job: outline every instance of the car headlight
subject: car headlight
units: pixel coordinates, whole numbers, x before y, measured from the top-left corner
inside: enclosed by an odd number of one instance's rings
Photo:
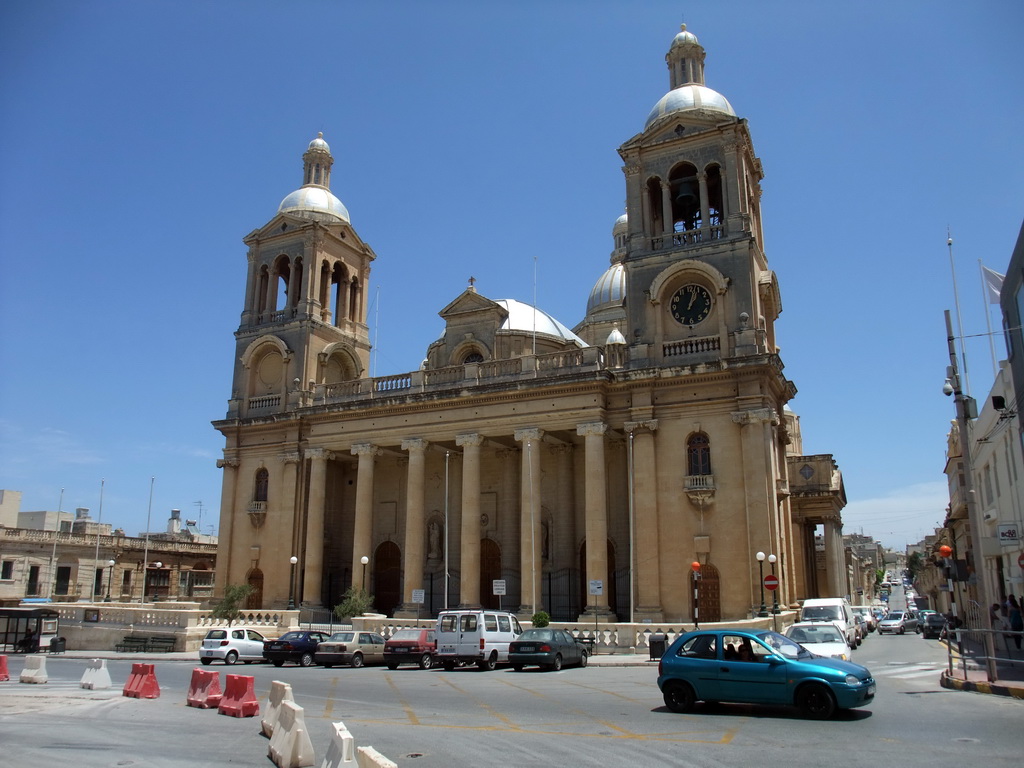
[[[835,654],[834,653],[833,658],[845,661],[849,661],[847,654],[843,653],[838,653],[840,654]]]
[[[852,686],[860,684],[860,679],[854,675],[851,674],[846,676],[845,681],[847,684]]]

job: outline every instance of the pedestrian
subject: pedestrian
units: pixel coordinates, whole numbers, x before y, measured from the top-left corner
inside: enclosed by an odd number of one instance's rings
[[[1017,650],[1021,650],[1022,636],[1024,633],[1024,616],[1022,618],[1021,607],[1014,595],[1010,594],[1008,598],[1009,607],[1008,610],[1008,620],[1013,639]]]
[[[1005,611],[1005,607],[998,603],[993,603],[991,607],[989,616],[991,628],[993,632],[993,641],[995,650],[1003,650],[1004,641],[1003,640],[1003,631],[1006,625],[1001,615]]]

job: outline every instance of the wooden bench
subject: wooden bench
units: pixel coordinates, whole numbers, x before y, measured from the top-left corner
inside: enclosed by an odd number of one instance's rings
[[[120,652],[142,652],[147,650],[148,638],[137,636],[125,636],[121,641],[115,645],[115,651]]]
[[[167,636],[153,636],[148,639],[148,651],[169,653],[174,651],[175,647],[176,638]]]

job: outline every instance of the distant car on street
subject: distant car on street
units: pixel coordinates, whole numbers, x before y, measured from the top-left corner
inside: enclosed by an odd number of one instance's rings
[[[337,665],[349,665],[356,668],[369,664],[375,665],[384,664],[385,639],[375,632],[349,630],[336,632],[319,644],[314,655],[314,662],[327,668]]]
[[[263,657],[272,662],[274,666],[280,667],[287,661],[293,661],[304,667],[313,666],[315,653],[319,643],[327,639],[326,633],[318,631],[289,631],[276,640],[269,640],[264,643],[263,652]]]
[[[890,611],[880,623],[878,629],[879,634],[891,633],[894,634],[905,634],[907,630],[916,630],[918,623],[915,615],[907,611]]]
[[[265,661],[263,650],[266,638],[256,630],[240,627],[210,628],[198,653],[201,664],[208,665],[217,659],[228,666],[240,661],[246,664]]]
[[[417,628],[410,628],[397,631],[385,641],[383,660],[390,670],[396,670],[400,664],[416,664],[422,669],[427,670],[433,666],[436,649],[436,633],[435,629]]]
[[[852,650],[839,630],[831,622],[799,622],[788,627],[783,634],[816,655],[850,662],[852,655]]]
[[[565,665],[578,665],[584,668],[588,663],[588,648],[567,631],[561,629],[545,628],[532,628],[526,630],[514,641],[509,646],[508,659],[514,671],[520,671],[526,666],[535,665],[548,670],[558,671]]]
[[[941,638],[945,629],[947,620],[944,615],[931,610],[919,625],[921,634],[924,639],[935,638]]]

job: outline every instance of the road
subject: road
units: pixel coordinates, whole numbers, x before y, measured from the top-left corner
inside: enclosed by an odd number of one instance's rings
[[[784,760],[786,765],[818,768],[847,754],[847,765],[954,766],[983,758],[986,768],[1021,765],[1024,702],[996,696],[947,690],[937,684],[946,659],[944,645],[915,636],[872,636],[855,653],[855,660],[870,667],[878,682],[878,694],[868,709],[843,713],[826,723],[803,720],[794,710],[738,705],[703,707],[689,715],[668,712],[655,685],[656,665],[567,669],[558,673],[501,669],[493,672],[371,668],[358,669],[255,665],[205,668],[254,676],[257,694],[264,700],[273,679],[289,682],[305,717],[319,763],[329,745],[331,721],[344,721],[359,745],[371,745],[401,765],[459,768],[466,766],[600,765],[749,766]],[[194,661],[176,660],[156,663],[162,696],[150,701],[120,696],[131,665],[125,661],[107,662],[115,689],[87,692],[77,686],[87,661],[54,656],[46,661],[51,681],[42,686],[16,683],[22,660],[11,657],[12,682],[0,683],[0,762],[14,766],[44,766],[71,759],[80,767],[269,766],[258,719],[239,719],[184,705]]]

